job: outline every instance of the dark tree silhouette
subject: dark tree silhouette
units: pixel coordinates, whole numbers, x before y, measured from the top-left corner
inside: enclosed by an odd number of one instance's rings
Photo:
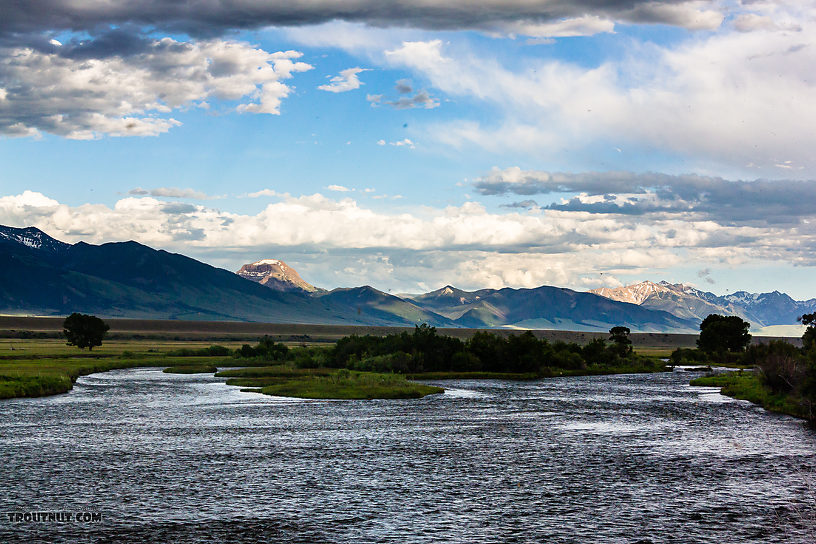
[[[624,326],[615,326],[609,330],[610,336],[609,340],[613,343],[613,347],[615,352],[622,356],[625,356],[633,351],[631,339],[629,339],[630,329]]]
[[[804,314],[797,319],[803,324],[807,326],[807,327],[802,337],[803,349],[807,351],[816,346],[816,312],[808,314]]]
[[[86,347],[91,351],[94,346],[101,346],[103,338],[110,327],[101,319],[95,316],[77,313],[73,313],[63,322],[64,334],[67,340],[67,345],[73,345],[83,349]]]
[[[701,332],[697,344],[702,351],[709,353],[743,352],[750,342],[751,336],[748,332],[751,324],[736,316],[725,316],[717,314],[710,314],[701,322],[700,327]]]

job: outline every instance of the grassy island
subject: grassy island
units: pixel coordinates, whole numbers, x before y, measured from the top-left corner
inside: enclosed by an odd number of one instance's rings
[[[226,384],[243,387],[242,391],[259,392],[267,395],[317,399],[397,399],[418,398],[431,394],[442,393],[444,389],[408,381],[403,375],[352,371],[345,369],[298,369],[282,365],[266,367],[237,369],[218,372],[216,376],[228,378]]]

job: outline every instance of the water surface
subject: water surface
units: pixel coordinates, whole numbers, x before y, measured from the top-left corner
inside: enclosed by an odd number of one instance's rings
[[[4,458],[0,511],[99,511],[103,522],[86,524],[12,524],[0,520],[0,542],[418,542],[712,542],[815,542],[816,535],[816,434],[797,420],[721,396],[716,389],[688,387],[689,373],[566,378],[529,382],[471,381],[440,382],[449,392],[414,401],[300,401],[243,393],[208,375],[173,375],[150,369],[129,369],[82,377],[70,393],[49,398],[0,401],[0,452]]]

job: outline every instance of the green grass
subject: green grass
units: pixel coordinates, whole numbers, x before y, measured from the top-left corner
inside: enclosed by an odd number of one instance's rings
[[[806,413],[803,407],[796,398],[790,395],[772,392],[762,384],[759,378],[754,372],[728,372],[711,376],[700,377],[691,381],[690,385],[697,386],[721,387],[721,393],[726,396],[751,402],[759,405],[770,411],[786,414],[806,419]]]
[[[76,348],[72,348],[75,356],[65,352],[58,346],[47,342],[43,344],[27,343],[27,351],[32,357],[22,358],[16,356],[0,356],[0,399],[10,398],[43,396],[64,393],[70,390],[78,377],[89,374],[117,369],[141,367],[163,367],[208,368],[207,372],[215,372],[215,365],[226,366],[233,363],[231,359],[225,361],[223,357],[170,357],[155,348],[149,348],[144,345],[136,346],[129,342],[126,346],[119,346],[119,353],[110,352],[97,354],[95,349],[92,357]]]
[[[526,381],[539,379],[541,376],[535,373],[513,373],[491,372],[480,371],[474,372],[445,371],[443,372],[430,372],[406,374],[406,378],[418,380],[447,380],[470,379],[488,379],[518,381]]]
[[[201,364],[185,365],[181,365],[171,366],[163,370],[164,373],[183,374],[210,373],[215,373],[217,370],[217,366],[210,363],[199,363]]]
[[[408,381],[403,375],[350,371],[343,369],[298,369],[280,365],[268,367],[237,369],[220,372],[216,376],[228,377],[227,384],[243,387],[242,391],[259,392],[267,395],[316,399],[399,399],[418,398],[431,394],[442,393],[444,389]]]

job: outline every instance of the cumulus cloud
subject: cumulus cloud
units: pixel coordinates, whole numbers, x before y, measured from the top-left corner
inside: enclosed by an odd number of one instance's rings
[[[800,224],[737,222],[721,224],[702,214],[658,214],[637,216],[557,209],[515,210],[495,213],[472,201],[459,206],[402,208],[398,211],[375,210],[348,198],[332,199],[319,194],[296,197],[285,196],[255,214],[241,214],[188,203],[170,203],[151,196],[127,196],[110,207],[99,204],[69,206],[37,192],[28,191],[0,198],[0,224],[19,226],[34,225],[56,237],[72,242],[83,240],[94,243],[133,239],[152,246],[215,259],[235,259],[230,268],[246,255],[319,254],[327,270],[358,257],[384,255],[400,274],[393,282],[411,283],[423,268],[428,281],[438,269],[440,278],[472,287],[508,285],[529,287],[546,283],[575,287],[598,281],[599,271],[608,276],[653,273],[684,264],[707,268],[763,263],[813,265],[816,247],[816,212]],[[403,272],[403,260],[415,263]]]
[[[246,43],[216,39],[197,42],[182,42],[170,38],[150,39],[136,37],[129,41],[119,37],[105,41],[104,36],[95,40],[77,41],[43,50],[31,47],[0,47],[0,86],[3,90],[0,106],[0,133],[13,136],[32,135],[42,131],[74,139],[90,139],[102,136],[153,136],[166,132],[181,123],[169,115],[180,108],[204,106],[210,98],[241,102],[236,109],[245,112],[278,114],[281,102],[292,89],[282,82],[293,77],[294,73],[309,70],[311,66],[297,60],[302,53],[291,51],[269,53]]]
[[[353,190],[349,188],[344,186],[333,184],[328,186],[327,185],[327,189],[331,191],[338,192],[348,192]]]
[[[363,84],[356,75],[369,70],[356,67],[342,70],[338,76],[331,77],[329,84],[322,85],[318,86],[318,89],[330,92],[337,93],[345,92],[357,89]]]
[[[579,211],[595,214],[625,214],[629,215],[664,214],[679,216],[695,215],[717,223],[762,225],[783,224],[799,224],[816,214],[816,180],[726,180],[722,178],[693,175],[672,175],[653,173],[609,172],[571,173],[553,173],[542,171],[525,171],[515,166],[504,170],[496,169],[474,182],[475,191],[483,195],[576,195],[545,206],[550,210]]]

